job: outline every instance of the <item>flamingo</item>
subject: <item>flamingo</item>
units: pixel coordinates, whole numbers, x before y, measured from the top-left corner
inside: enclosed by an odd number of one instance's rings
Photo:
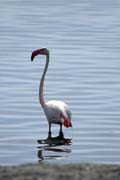
[[[39,101],[43,109],[45,114],[48,121],[49,129],[48,133],[48,137],[51,137],[51,125],[54,124],[59,124],[60,126],[59,137],[63,137],[62,126],[63,125],[67,128],[72,127],[71,117],[71,113],[70,109],[68,105],[61,101],[55,100],[51,100],[47,102],[45,102],[43,93],[43,89],[45,77],[48,67],[49,63],[49,59],[50,55],[49,54],[49,50],[46,48],[40,48],[42,49],[38,49],[32,52],[31,59],[32,62],[37,55],[45,55],[46,57],[46,62],[42,76],[40,81],[39,92]]]

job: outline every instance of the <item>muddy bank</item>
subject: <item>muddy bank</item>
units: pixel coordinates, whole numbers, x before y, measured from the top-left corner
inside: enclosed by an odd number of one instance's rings
[[[30,165],[12,166],[8,167],[0,166],[0,179],[3,180],[47,180],[67,180],[65,179],[74,180],[72,179],[77,180],[120,180],[120,166],[116,165],[100,165],[84,164],[64,165],[56,165],[44,164],[40,164],[38,165]]]

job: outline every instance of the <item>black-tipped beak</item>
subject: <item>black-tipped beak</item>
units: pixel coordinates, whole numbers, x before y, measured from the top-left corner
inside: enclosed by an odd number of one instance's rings
[[[33,51],[31,57],[31,61],[33,61],[36,56],[41,53],[41,49],[40,49]]]
[[[31,59],[32,62],[34,58],[33,53],[32,52]]]

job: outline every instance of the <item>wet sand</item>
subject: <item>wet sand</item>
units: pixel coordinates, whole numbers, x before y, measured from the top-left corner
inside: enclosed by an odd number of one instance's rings
[[[120,180],[120,165],[108,165],[88,164],[84,164],[60,165],[56,164],[52,165],[48,164],[39,164],[33,165],[29,164],[31,165],[10,166],[0,166],[0,179],[3,180],[45,180],[56,180],[54,179],[61,180],[67,180],[65,179],[74,180],[72,179],[77,180]]]

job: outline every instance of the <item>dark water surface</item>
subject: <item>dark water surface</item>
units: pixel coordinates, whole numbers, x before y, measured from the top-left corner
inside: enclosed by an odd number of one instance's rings
[[[83,1],[75,0],[64,1],[62,0],[58,2],[54,0],[35,1],[29,0],[1,0],[0,11],[0,164],[6,165],[10,164],[33,163],[43,159],[48,162],[71,163],[83,162],[110,163],[120,163],[120,1],[116,0],[104,0],[99,1],[95,0],[89,1],[87,0]],[[40,144],[36,141],[47,138],[48,125],[42,109],[39,104],[38,97],[39,82],[45,63],[45,58],[39,56],[32,64],[30,61],[31,52],[36,48],[47,47],[50,51],[51,59],[45,83],[45,94],[46,100],[56,99],[64,101],[70,105],[73,116],[73,129],[64,129],[65,138],[72,139],[72,144],[59,145],[50,147],[44,144]],[[58,130],[58,126],[53,125],[53,133],[56,137]]]

